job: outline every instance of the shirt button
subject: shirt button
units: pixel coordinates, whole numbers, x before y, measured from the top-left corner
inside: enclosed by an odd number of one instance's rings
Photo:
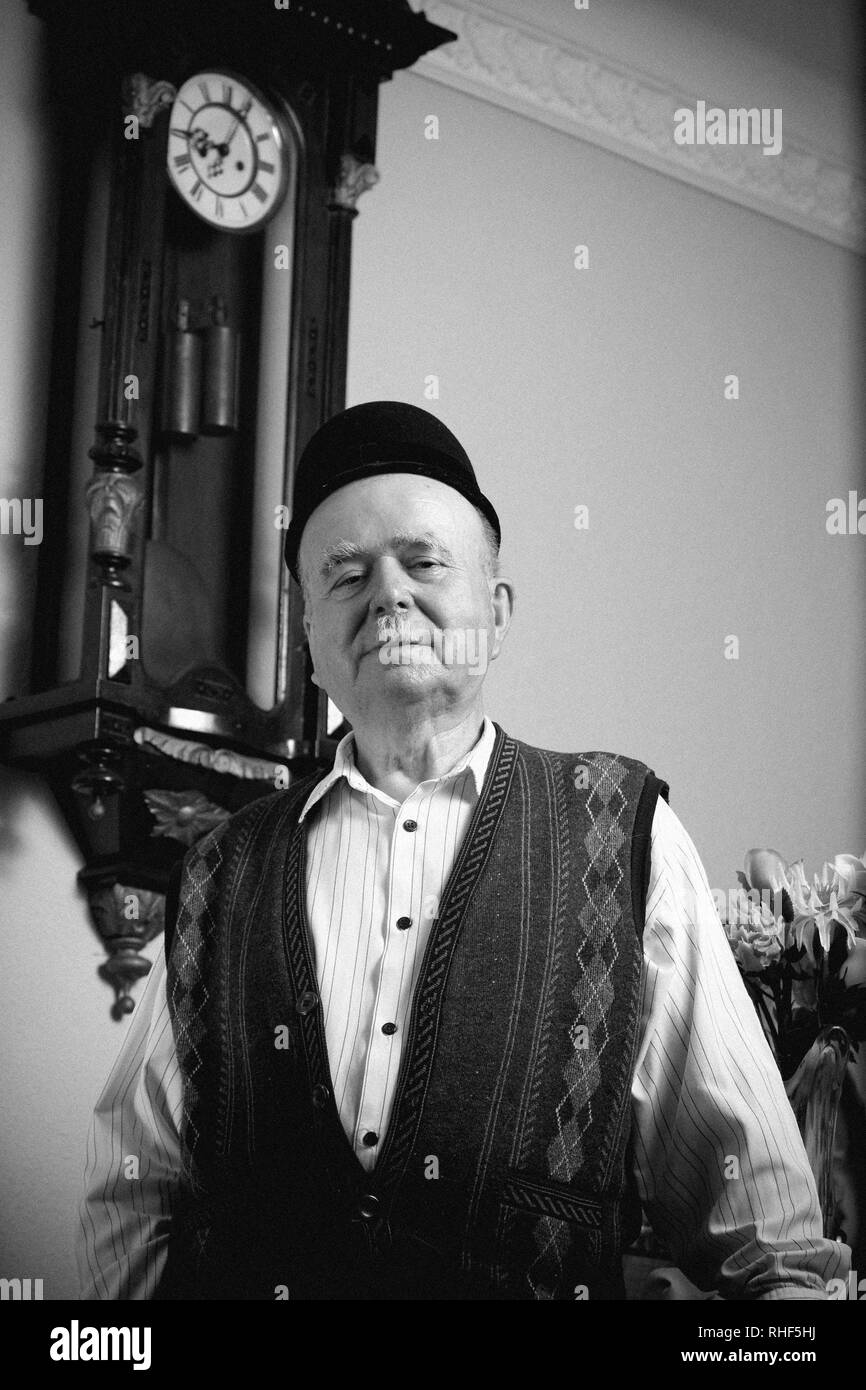
[[[318,996],[314,991],[303,991],[297,999],[296,1006],[297,1012],[302,1016],[306,1016],[315,1008],[319,1001]]]
[[[401,916],[396,921],[396,928],[402,931],[409,929],[412,924],[412,919],[407,916]]]
[[[409,832],[414,832],[417,828],[417,821],[408,818],[403,824],[404,829]]]
[[[374,1147],[378,1142],[378,1136],[375,1132],[369,1131],[363,1135],[362,1142],[365,1147]]]
[[[330,1092],[328,1087],[323,1084],[317,1084],[312,1091],[312,1102],[315,1107],[321,1109],[326,1105],[330,1097]]]
[[[383,1023],[381,1030],[383,1034],[392,1035],[397,1032],[397,1025],[392,1022]]]
[[[373,1194],[362,1194],[359,1200],[358,1211],[361,1218],[368,1221],[373,1220],[377,1217],[379,1210],[379,1199]]]

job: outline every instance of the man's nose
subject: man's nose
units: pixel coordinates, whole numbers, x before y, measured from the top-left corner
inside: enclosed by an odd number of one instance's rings
[[[408,607],[411,600],[411,587],[409,577],[401,564],[394,557],[380,557],[374,562],[371,573],[370,596],[371,611],[376,614],[389,613],[397,609]]]

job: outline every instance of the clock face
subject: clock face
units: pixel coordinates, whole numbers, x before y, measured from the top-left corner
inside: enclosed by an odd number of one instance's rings
[[[194,75],[181,85],[171,109],[167,157],[168,176],[184,202],[206,223],[226,231],[241,232],[256,230],[275,213],[285,192],[288,173],[288,146],[278,111],[247,80],[223,71],[213,70]]]

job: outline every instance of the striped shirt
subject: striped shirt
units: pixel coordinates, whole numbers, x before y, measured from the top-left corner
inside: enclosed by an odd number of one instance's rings
[[[678,1264],[703,1284],[733,1298],[824,1298],[826,1281],[846,1273],[849,1247],[824,1239],[815,1184],[781,1078],[737,969],[696,850],[674,812],[659,798],[652,823],[650,876],[643,941],[645,982],[639,1049],[632,1087],[635,1177],[644,1209]],[[306,895],[334,1092],[342,1124],[362,1166],[372,1170],[388,1126],[411,1004],[432,922],[480,792],[495,741],[495,726],[486,717],[477,743],[446,775],[420,783],[401,803],[368,783],[355,765],[352,732],[339,743],[333,767],[312,790],[300,814],[307,826]],[[146,1299],[154,1296],[167,1256],[173,1196],[181,1179],[182,1085],[166,999],[166,965],[160,954],[93,1116],[77,1245],[82,1299]],[[729,1181],[711,1182],[730,1154]]]

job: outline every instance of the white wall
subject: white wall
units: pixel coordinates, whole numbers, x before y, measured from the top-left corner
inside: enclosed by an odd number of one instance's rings
[[[745,848],[765,842],[814,865],[839,850],[864,849],[863,599],[866,539],[825,534],[826,499],[865,485],[860,452],[860,263],[853,254],[416,74],[402,74],[382,89],[377,188],[364,195],[356,222],[348,403],[388,395],[433,406],[463,440],[504,523],[503,557],[519,588],[515,626],[489,680],[488,709],[513,735],[561,750],[606,746],[643,757],[671,781],[673,804],[696,839],[714,885],[733,885]],[[111,992],[94,974],[102,953],[75,882],[79,856],[45,788],[33,777],[0,772],[0,913],[2,917],[0,1131],[0,1275],[44,1278],[46,1298],[71,1296],[75,1288],[71,1243],[88,1115],[125,1030],[108,1016]],[[40,26],[20,0],[0,0],[0,131],[4,194],[0,205],[0,495],[38,495],[46,386],[44,334],[51,303],[52,227],[50,151],[44,126]],[[0,697],[22,686],[36,548],[3,536],[0,547]],[[719,34],[716,48],[680,22],[681,63],[729,71],[740,44]],[[595,7],[619,23],[634,50],[638,6]],[[516,14],[548,19],[554,5],[513,2]],[[730,371],[740,376],[741,400],[723,401],[722,378]],[[572,248],[581,241],[590,246],[590,271],[572,270]],[[431,372],[441,377],[440,401],[425,402],[422,381]],[[729,632],[740,636],[740,661],[725,662],[722,643]],[[440,141],[423,139],[424,116],[440,115]],[[590,506],[590,531],[573,530],[577,503]]]

